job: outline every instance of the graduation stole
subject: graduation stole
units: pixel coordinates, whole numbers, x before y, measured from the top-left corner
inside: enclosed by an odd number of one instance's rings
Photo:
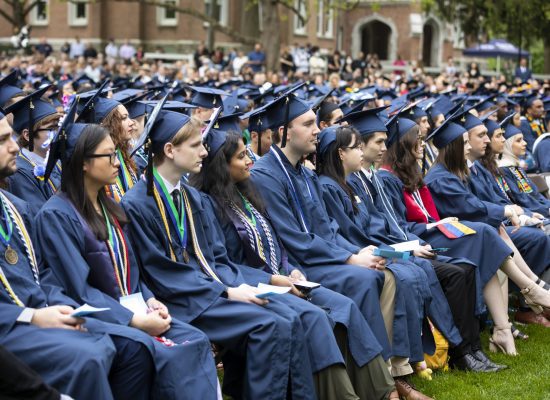
[[[539,119],[534,119],[530,116],[526,116],[527,121],[528,121],[531,128],[538,138],[540,136],[546,131],[543,121]]]
[[[222,283],[220,279],[208,263],[201,249],[197,239],[191,207],[186,191],[182,188],[181,190],[184,207],[181,208],[182,212],[186,214],[188,219],[188,226],[194,251],[200,266],[205,273],[220,283]],[[158,185],[158,181],[162,182],[162,179],[154,167],[153,172],[154,185],[153,186],[153,195],[158,209],[160,213],[163,224],[168,241],[171,259],[175,262],[178,262],[172,246],[172,237],[170,228],[168,222],[167,211],[162,196],[168,197],[171,201],[171,196],[159,191]],[[175,227],[178,232],[179,235],[179,228]],[[189,259],[184,261],[188,263]],[[170,213],[171,209],[169,209],[168,213]]]
[[[16,264],[18,260],[18,255],[9,245],[14,226],[23,243],[25,249],[25,253],[29,261],[35,283],[39,286],[39,274],[36,257],[30,236],[26,228],[22,218],[16,208],[7,198],[3,193],[0,193],[0,201],[2,204],[2,210],[9,232],[5,232],[2,226],[2,241],[6,240],[5,234],[8,234],[5,256],[9,264]],[[25,306],[15,293],[4,273],[3,269],[0,266],[0,279],[9,296],[15,304],[21,307]]]
[[[40,168],[36,163],[29,158],[24,155],[23,152],[20,152],[19,155],[21,158],[30,163],[33,168],[34,172],[34,177],[41,182],[44,182],[44,173],[45,169],[44,168]],[[51,191],[52,196],[57,190],[56,186],[50,178],[48,178],[47,182],[46,182]],[[61,171],[61,167],[59,162],[57,162],[54,168],[57,168],[60,173]],[[39,173],[36,172],[38,171]]]
[[[239,192],[239,194],[243,201],[244,210],[233,202],[229,202],[229,206],[243,224],[246,230],[250,246],[254,249],[255,253],[259,256],[264,263],[270,267],[272,274],[280,274],[279,269],[279,264],[277,258],[276,251],[271,231],[266,221],[253,205]],[[265,254],[261,235],[258,229],[258,221],[266,235],[270,259],[269,264]]]
[[[533,189],[530,185],[528,181],[528,180],[520,169],[516,167],[510,167],[510,169],[516,179],[517,184],[519,189],[524,193],[532,193]]]
[[[510,198],[508,194],[510,191],[510,189],[506,181],[503,177],[499,175],[500,176],[496,176],[495,179],[499,188],[508,200],[510,200]]]
[[[137,181],[137,177],[133,170],[128,168],[121,153],[120,149],[116,150],[117,157],[120,163],[119,173],[116,179],[115,184],[106,186],[105,189],[108,196],[114,199],[117,203],[121,201],[125,193],[132,188]]]
[[[189,255],[187,251],[188,236],[187,221],[187,214],[184,206],[183,197],[180,197],[180,204],[176,206],[171,195],[166,188],[163,180],[160,176],[155,168],[153,169],[154,191],[155,200],[159,199],[163,205],[161,212],[162,220],[166,221],[166,212],[176,232],[179,243],[183,250],[183,257],[185,262],[189,263]],[[178,212],[178,206],[180,211],[182,212]],[[168,228],[168,235],[170,231]]]
[[[103,214],[107,226],[108,234],[108,239],[105,241],[107,246],[113,267],[117,284],[122,296],[128,296],[131,292],[128,249],[127,246],[124,233],[119,223],[115,218],[110,216],[106,210],[103,204],[101,204]]]

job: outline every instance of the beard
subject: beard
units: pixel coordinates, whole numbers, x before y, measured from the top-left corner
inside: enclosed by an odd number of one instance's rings
[[[5,166],[2,168],[0,168],[0,182],[4,183],[3,184],[2,186],[4,186],[7,178],[15,173],[17,169],[16,167]]]

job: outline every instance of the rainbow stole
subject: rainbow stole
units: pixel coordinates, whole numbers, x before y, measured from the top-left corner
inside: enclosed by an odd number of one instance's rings
[[[450,222],[437,225],[437,227],[447,238],[452,239],[456,239],[464,236],[476,234],[476,231],[461,223],[456,221],[453,222]]]

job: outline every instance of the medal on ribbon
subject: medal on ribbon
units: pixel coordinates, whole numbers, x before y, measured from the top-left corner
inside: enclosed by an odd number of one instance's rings
[[[10,245],[10,241],[12,236],[13,230],[13,223],[8,213],[5,203],[2,200],[2,208],[3,218],[6,223],[6,228],[0,224],[0,237],[2,242],[6,248],[4,253],[4,257],[8,264],[13,265],[17,264],[19,258],[17,253]]]

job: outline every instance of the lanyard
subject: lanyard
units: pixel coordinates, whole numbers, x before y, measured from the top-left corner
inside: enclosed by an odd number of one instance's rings
[[[157,171],[155,167],[153,170],[153,177],[155,186],[164,204],[172,223],[178,234],[178,238],[181,246],[185,251],[187,247],[188,236],[188,231],[186,228],[186,223],[187,217],[183,202],[183,198],[180,198],[180,207],[181,213],[179,213],[173,201],[171,194],[169,194],[162,178]]]
[[[389,204],[389,200],[384,192],[380,183],[373,168],[371,167],[372,176],[373,178],[374,184],[382,200],[382,203],[385,209],[387,214],[391,220],[394,225],[402,235],[405,240],[407,240],[407,236],[403,229],[402,229],[397,221],[397,217],[392,208]]]
[[[297,192],[295,188],[291,178],[283,164],[283,163],[277,151],[274,148],[273,153],[277,160],[279,165],[285,174],[291,190],[291,194],[294,200],[297,205],[301,224],[305,232],[309,233],[307,226],[304,212]],[[307,177],[305,177],[305,181],[307,186],[309,196],[312,200],[312,195],[307,181]]]
[[[256,219],[252,210],[252,207],[249,201],[242,195],[239,190],[239,192],[238,192],[243,202],[244,207],[247,213],[246,217],[253,226],[256,227],[257,223]]]
[[[116,151],[117,157],[120,163],[120,172],[117,178],[117,183],[122,190],[122,194],[123,194],[133,187],[136,180],[134,175],[127,167],[121,152],[119,148]],[[122,181],[119,179],[122,175]]]
[[[0,224],[0,234],[1,240],[4,245],[4,246],[8,247],[10,242],[13,231],[13,224],[12,220],[9,215],[8,212],[6,205],[4,201],[2,201],[2,210],[3,216],[6,222],[6,229],[4,229],[4,225]]]
[[[103,213],[106,223],[109,236],[108,235],[107,245],[115,272],[115,276],[122,296],[130,294],[129,266],[127,248],[122,230],[118,223],[118,221],[114,220],[113,225],[111,222],[107,212],[102,203],[101,205]]]

